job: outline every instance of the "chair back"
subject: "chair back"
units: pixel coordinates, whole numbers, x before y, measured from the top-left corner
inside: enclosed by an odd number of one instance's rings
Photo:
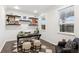
[[[34,40],[34,46],[40,46],[41,44],[40,40]]]
[[[31,42],[24,42],[22,46],[23,49],[30,49],[31,47]]]

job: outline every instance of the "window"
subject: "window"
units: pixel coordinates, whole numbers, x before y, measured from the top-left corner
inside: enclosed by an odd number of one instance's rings
[[[67,7],[63,9],[59,10],[59,24],[60,32],[65,32],[74,33],[74,21],[75,19],[74,14],[74,10],[73,6],[68,6],[70,7]]]
[[[61,25],[60,26],[60,32],[69,32],[74,33],[74,25],[72,24],[63,24]]]

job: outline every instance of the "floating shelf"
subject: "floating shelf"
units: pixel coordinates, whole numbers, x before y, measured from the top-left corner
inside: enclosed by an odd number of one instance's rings
[[[20,24],[5,24],[8,25],[22,25]]]
[[[29,24],[29,26],[38,26],[38,24]]]
[[[32,22],[29,20],[21,20],[19,21],[26,22]]]
[[[29,17],[29,19],[33,19],[38,20],[38,18],[34,17]]]
[[[8,14],[5,16],[14,17],[20,17],[22,16],[14,15],[8,15]]]

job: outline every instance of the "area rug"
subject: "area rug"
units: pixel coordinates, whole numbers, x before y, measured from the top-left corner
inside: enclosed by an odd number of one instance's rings
[[[1,52],[2,53],[23,53],[21,52],[17,52],[17,45],[16,40],[14,41],[10,41],[6,42]],[[42,47],[47,47],[44,49],[40,49],[42,50],[38,52],[41,53],[47,53],[45,52],[51,50],[52,52],[50,53],[55,53],[55,47],[52,45],[46,42],[45,43],[42,39],[41,43],[42,41]],[[37,53],[35,52],[28,52],[31,53]]]

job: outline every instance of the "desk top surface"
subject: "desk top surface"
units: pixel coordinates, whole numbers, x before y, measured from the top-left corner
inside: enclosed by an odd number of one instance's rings
[[[41,34],[27,34],[25,35],[17,35],[18,38],[27,37],[37,36],[41,36]]]

